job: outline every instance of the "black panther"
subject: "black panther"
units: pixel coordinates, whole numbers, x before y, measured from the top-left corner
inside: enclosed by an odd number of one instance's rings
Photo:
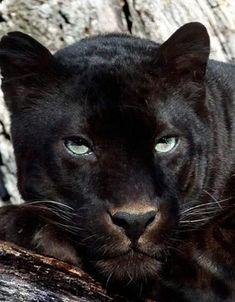
[[[206,28],[200,23],[194,22],[183,26],[161,45],[151,41],[123,34],[107,34],[86,38],[53,54],[37,41],[22,32],[12,32],[2,37],[0,44],[0,63],[4,97],[11,114],[11,132],[17,164],[18,188],[25,202],[22,206],[4,206],[0,212],[0,238],[47,255],[80,265],[107,288],[138,301],[148,299],[159,301],[235,301],[234,227],[235,123],[234,113],[235,91],[235,65],[209,60],[210,42]]]

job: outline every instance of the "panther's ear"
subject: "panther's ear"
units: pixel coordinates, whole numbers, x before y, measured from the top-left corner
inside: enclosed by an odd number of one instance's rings
[[[33,38],[23,33],[19,32],[11,32],[4,36],[3,36],[0,42],[0,65],[2,74],[4,78],[7,77],[25,76],[29,73],[35,73],[39,72],[48,66],[53,58],[52,54],[43,46]]]
[[[169,74],[178,78],[179,76],[186,75],[191,77],[195,80],[200,80],[204,77],[206,70],[207,63],[210,51],[210,41],[208,33],[205,27],[200,23],[196,22],[192,22],[184,25],[180,28],[164,43],[160,47],[159,52],[158,63],[161,67],[163,71],[164,70]]]
[[[42,74],[47,74],[49,70],[54,69],[52,68],[54,58],[52,54],[43,46],[33,38],[21,32],[11,32],[4,36],[3,36],[0,42],[0,65],[2,77],[2,86],[6,102],[10,110],[17,107],[24,97],[29,93],[31,88],[36,86],[43,78]]]

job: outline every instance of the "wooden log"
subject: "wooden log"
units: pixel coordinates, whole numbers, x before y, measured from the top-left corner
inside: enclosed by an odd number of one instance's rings
[[[119,297],[111,298],[100,285],[84,272],[78,268],[55,259],[39,255],[16,246],[10,243],[0,242],[0,301],[9,302],[84,302],[100,302],[125,301]]]

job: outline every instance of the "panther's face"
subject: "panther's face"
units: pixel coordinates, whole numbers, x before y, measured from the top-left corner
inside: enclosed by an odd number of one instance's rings
[[[180,209],[189,195],[199,194],[205,172],[205,161],[207,149],[207,142],[202,137],[202,133],[207,134],[205,95],[203,80],[209,49],[208,36],[203,26],[193,23],[183,27],[159,48],[155,43],[127,36],[115,35],[86,39],[75,45],[58,52],[54,57],[45,49],[30,38],[22,34],[12,34],[4,38],[1,43],[1,48],[5,50],[1,64],[3,71],[3,86],[6,102],[12,113],[12,134],[17,162],[19,188],[24,200],[55,200],[68,205],[74,209],[69,222],[73,229],[72,241],[88,270],[106,283],[127,285],[128,283],[149,282],[157,277],[180,224]],[[20,62],[15,56],[18,51]]]

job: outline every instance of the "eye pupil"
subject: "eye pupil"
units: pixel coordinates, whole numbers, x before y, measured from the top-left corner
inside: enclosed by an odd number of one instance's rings
[[[168,137],[164,137],[160,139],[159,142],[160,143],[167,144],[170,142],[171,138]]]

